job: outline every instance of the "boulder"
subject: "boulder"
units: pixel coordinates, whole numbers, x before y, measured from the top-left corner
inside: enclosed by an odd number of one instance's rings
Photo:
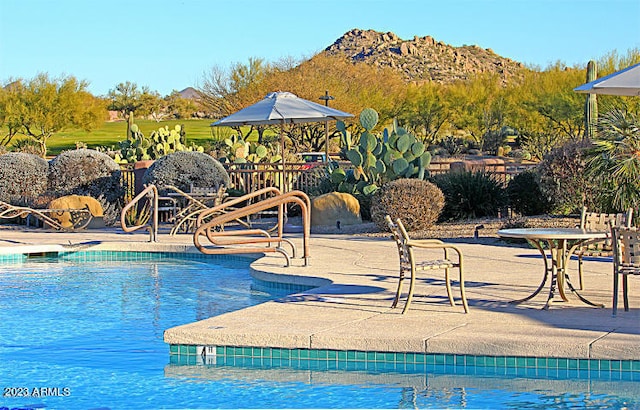
[[[88,196],[70,195],[58,198],[51,201],[48,206],[49,209],[83,209],[88,208],[93,217],[103,217],[103,210],[100,202],[93,198]],[[57,220],[63,227],[67,228],[72,226],[70,213],[66,212],[59,214],[51,214],[52,218]]]
[[[358,201],[353,195],[346,193],[332,192],[314,198],[311,203],[311,226],[328,226],[347,225],[361,224],[362,220],[360,214],[360,206]]]

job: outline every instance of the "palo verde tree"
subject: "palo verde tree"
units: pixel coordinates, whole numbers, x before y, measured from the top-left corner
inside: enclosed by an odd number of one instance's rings
[[[106,111],[103,104],[86,90],[88,84],[71,76],[52,79],[45,73],[41,73],[27,82],[19,81],[14,86],[10,87],[9,96],[10,104],[4,106],[4,122],[16,128],[18,133],[25,135],[38,143],[40,148],[40,155],[45,156],[47,152],[47,142],[50,137],[59,132],[71,128],[80,128],[89,131],[98,126],[106,118]]]
[[[20,101],[19,99],[21,90],[23,86],[20,80],[16,81],[11,81],[3,87],[0,87],[0,127],[4,127],[7,132],[0,136],[0,146],[8,146],[16,135],[20,132],[21,126],[19,112]]]
[[[398,118],[404,127],[421,138],[422,142],[428,145],[436,143],[438,138],[439,133],[452,117],[452,111],[450,108],[450,100],[446,95],[446,87],[440,84],[429,82],[421,85],[409,85],[404,110],[400,113]]]
[[[451,99],[450,103],[453,108],[453,112],[451,116],[451,121],[457,129],[467,131],[479,149],[483,148],[485,135],[490,132],[499,130],[504,127],[509,108],[502,81],[498,75],[490,73],[482,73],[467,80],[455,82],[448,86],[449,95]]]
[[[250,58],[247,64],[237,62],[226,68],[219,66],[214,66],[204,75],[201,86],[197,89],[200,95],[202,105],[217,118],[225,117],[265,97],[266,93],[257,88],[267,74],[273,69],[271,65],[267,64],[260,58]],[[262,142],[264,127],[256,127],[259,141]],[[243,136],[240,127],[234,127],[239,136]],[[254,130],[253,126],[248,134]]]

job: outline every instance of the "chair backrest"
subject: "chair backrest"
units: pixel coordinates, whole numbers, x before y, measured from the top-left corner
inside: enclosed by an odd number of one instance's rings
[[[609,231],[611,225],[622,227],[631,227],[633,209],[631,208],[625,213],[605,213],[587,212],[587,207],[582,208],[580,227],[582,229],[600,231]]]
[[[406,244],[408,239],[406,236],[406,230],[399,219],[395,224],[389,215],[385,215],[385,220],[391,232],[392,239],[395,241],[398,249],[400,260],[401,265],[410,263],[410,255],[409,250]]]
[[[640,232],[637,227],[621,227],[611,226],[611,231],[613,240],[614,258],[614,263],[619,266],[624,266],[629,267],[640,268]]]
[[[218,187],[197,187],[192,184],[190,186],[190,193],[196,195],[209,195],[214,196],[215,193],[216,199],[216,204],[220,203],[226,195],[226,188],[223,184]]]

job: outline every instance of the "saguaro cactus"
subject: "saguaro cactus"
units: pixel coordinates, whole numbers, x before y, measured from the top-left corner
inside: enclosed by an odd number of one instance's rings
[[[585,136],[587,139],[591,139],[595,138],[597,118],[598,114],[597,103],[597,98],[596,94],[588,94],[586,99],[585,108]],[[586,81],[588,82],[595,81],[597,77],[597,70],[595,61],[592,60],[588,62]]]

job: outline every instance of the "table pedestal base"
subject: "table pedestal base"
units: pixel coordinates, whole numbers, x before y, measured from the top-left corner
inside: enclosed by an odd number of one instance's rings
[[[567,250],[567,240],[562,239],[552,240],[538,240],[528,239],[539,251],[542,255],[545,267],[543,279],[537,289],[530,295],[522,299],[511,301],[510,304],[519,304],[530,300],[539,294],[545,286],[548,276],[552,277],[547,301],[542,309],[547,310],[554,302],[556,287],[563,302],[568,302],[567,296],[565,292],[565,282],[569,289],[581,302],[594,307],[603,308],[604,304],[597,304],[590,301],[580,295],[571,282],[566,270],[568,260],[574,249],[582,243],[580,240]],[[546,243],[551,253],[551,266],[549,263],[549,259],[543,248],[543,243]]]

